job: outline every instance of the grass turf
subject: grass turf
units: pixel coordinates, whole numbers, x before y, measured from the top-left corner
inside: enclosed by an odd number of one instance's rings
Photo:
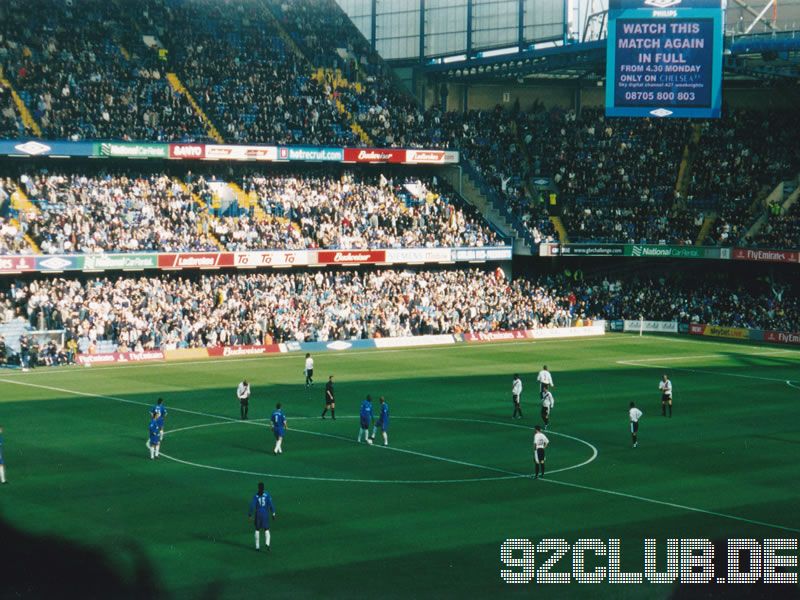
[[[497,597],[542,592],[540,584],[510,586],[501,581],[500,545],[506,538],[622,539],[623,569],[642,572],[642,539],[657,538],[663,556],[666,538],[797,538],[800,524],[796,501],[799,390],[785,383],[800,380],[800,352],[691,339],[610,335],[600,338],[317,355],[314,389],[304,389],[301,355],[89,369],[76,368],[0,374],[0,423],[6,429],[4,450],[10,484],[0,487],[0,513],[6,524],[36,536],[46,546],[53,537],[100,549],[120,572],[135,580],[136,556],[149,563],[155,592],[176,598],[217,597]],[[531,427],[539,422],[537,372],[545,362],[551,367],[556,385],[547,481],[518,476],[531,473]],[[366,393],[387,396],[391,409],[390,449],[355,444],[358,406]],[[259,479],[265,481],[279,512],[272,529],[273,552],[256,553],[246,511]],[[575,584],[545,588],[558,596],[661,598],[674,594],[675,586],[581,586]],[[147,407],[162,395],[169,412],[161,461],[150,462],[146,448]],[[274,438],[264,423],[277,401],[283,402],[289,426],[282,456],[271,455]],[[675,389],[674,418],[661,418],[657,383],[663,371],[670,373]],[[336,375],[337,421],[319,419],[326,375]],[[239,423],[235,387],[243,377],[252,383],[250,423]],[[626,408],[633,399],[643,411],[639,449],[631,449]],[[525,419],[511,422],[511,375],[522,375]],[[570,554],[553,570],[570,571]]]

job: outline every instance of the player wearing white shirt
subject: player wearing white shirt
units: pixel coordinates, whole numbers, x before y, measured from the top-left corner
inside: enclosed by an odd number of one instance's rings
[[[535,426],[535,432],[533,440],[533,444],[535,468],[534,480],[540,477],[544,477],[545,471],[545,450],[549,443],[549,439],[543,434],[539,425]]]
[[[542,396],[542,401],[541,416],[545,425],[545,430],[549,428],[549,423],[551,410],[554,405],[554,398],[547,385],[544,385]]]
[[[250,392],[250,386],[247,380],[243,380],[239,385],[237,389],[237,397],[240,402],[240,418],[244,420],[248,419],[249,402]]]
[[[314,361],[309,352],[305,354],[305,365],[304,370],[305,380],[305,384],[308,389],[313,383],[313,379]]]
[[[629,410],[630,426],[631,431],[633,448],[636,448],[638,445],[638,427],[639,421],[643,414],[641,410],[635,407],[635,403],[631,401]]]
[[[662,416],[666,416],[667,406],[669,410],[669,416],[671,419],[672,413],[672,397],[673,393],[672,388],[672,384],[667,374],[663,374],[662,381],[659,382],[659,389],[662,394],[661,402],[662,406]]]
[[[520,402],[521,393],[523,388],[521,380],[518,374],[515,373],[512,385],[512,399],[514,407],[514,412],[511,419],[522,418],[522,412]]]
[[[551,389],[555,387],[553,381],[552,376],[548,369],[547,365],[544,365],[542,370],[538,373],[537,380],[540,384],[540,393],[543,394],[546,386]]]

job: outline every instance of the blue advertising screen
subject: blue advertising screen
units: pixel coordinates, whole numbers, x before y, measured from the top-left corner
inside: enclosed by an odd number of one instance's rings
[[[723,17],[721,0],[614,0],[610,3],[607,57],[606,112],[607,116],[712,118],[720,116],[721,100],[723,34]]]

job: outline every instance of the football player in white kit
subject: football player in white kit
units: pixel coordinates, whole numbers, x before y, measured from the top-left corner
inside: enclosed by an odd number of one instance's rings
[[[664,374],[661,381],[659,383],[659,389],[662,394],[661,402],[662,406],[662,416],[666,416],[668,406],[669,416],[671,419],[672,413],[672,394],[673,396],[672,384],[667,374]]]
[[[638,429],[639,421],[643,414],[641,410],[635,407],[635,403],[631,401],[630,405],[629,412],[631,436],[632,436],[632,447],[634,448],[638,447]]]
[[[535,474],[533,478],[536,479],[541,476],[543,479],[545,472],[545,450],[549,443],[549,439],[543,434],[539,425],[535,426],[535,432],[533,440],[533,445],[535,468]]]

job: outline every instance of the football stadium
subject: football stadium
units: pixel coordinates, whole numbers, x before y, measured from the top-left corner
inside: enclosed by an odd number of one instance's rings
[[[1,0],[0,5],[0,598],[516,598],[800,598],[800,431],[800,0]]]

